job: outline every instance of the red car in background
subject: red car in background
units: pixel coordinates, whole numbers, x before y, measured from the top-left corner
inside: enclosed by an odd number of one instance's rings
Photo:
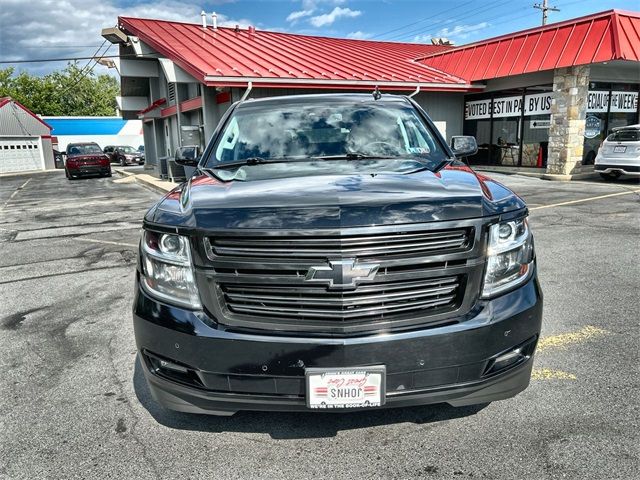
[[[69,144],[66,151],[65,172],[68,179],[71,180],[83,176],[92,176],[96,175],[103,176],[112,176],[109,156],[105,155],[98,144],[92,142],[90,143],[77,143]]]

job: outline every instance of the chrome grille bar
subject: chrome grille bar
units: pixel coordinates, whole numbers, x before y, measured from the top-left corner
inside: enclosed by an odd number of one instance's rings
[[[444,278],[404,283],[368,285],[354,292],[329,292],[325,289],[312,287],[297,288],[294,293],[289,285],[264,287],[260,285],[221,285],[229,310],[246,313],[257,313],[269,315],[325,318],[333,320],[342,320],[359,317],[388,315],[393,313],[439,307],[450,304],[455,298],[459,283],[457,277]]]
[[[413,233],[401,232],[390,234],[336,237],[332,236],[291,235],[279,236],[221,237],[207,238],[208,258],[231,256],[244,256],[277,257],[294,255],[299,258],[322,258],[346,255],[356,257],[371,256],[382,257],[392,255],[403,255],[421,252],[435,253],[464,250],[471,245],[471,231],[467,227],[441,231]]]

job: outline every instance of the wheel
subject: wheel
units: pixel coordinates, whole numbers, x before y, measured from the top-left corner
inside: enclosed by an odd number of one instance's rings
[[[607,173],[600,173],[600,176],[606,181],[612,181],[617,179],[621,176],[621,172],[617,171],[613,171],[615,172]]]
[[[121,157],[120,160],[120,166],[126,166],[126,161],[124,157]]]
[[[112,177],[112,172],[110,171],[106,174],[104,175],[107,177]]]

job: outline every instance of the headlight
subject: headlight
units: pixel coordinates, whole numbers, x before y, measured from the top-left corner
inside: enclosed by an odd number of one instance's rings
[[[482,295],[484,297],[490,297],[514,287],[527,280],[532,270],[534,257],[533,242],[526,217],[517,220],[500,223],[490,226],[487,254],[487,264]]]
[[[151,294],[162,300],[193,309],[202,308],[195,280],[191,258],[188,237],[172,234],[165,234],[149,231],[145,231],[143,235],[141,253],[142,264],[141,281],[145,289]]]

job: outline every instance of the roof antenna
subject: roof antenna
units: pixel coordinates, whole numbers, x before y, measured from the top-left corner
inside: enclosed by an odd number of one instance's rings
[[[377,84],[372,94],[375,101],[379,100],[382,96],[382,95],[378,87]]]

